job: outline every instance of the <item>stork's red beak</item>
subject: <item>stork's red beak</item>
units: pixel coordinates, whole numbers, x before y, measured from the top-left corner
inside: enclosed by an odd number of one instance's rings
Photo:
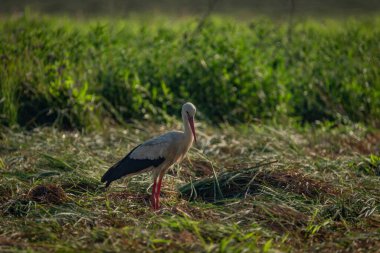
[[[197,142],[196,138],[196,134],[194,124],[194,118],[190,116],[188,116],[188,119],[192,133],[194,137],[194,141]]]

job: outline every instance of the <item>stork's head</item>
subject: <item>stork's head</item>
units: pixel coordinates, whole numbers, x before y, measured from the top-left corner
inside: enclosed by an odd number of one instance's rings
[[[196,113],[196,108],[192,103],[188,102],[182,106],[182,116],[186,119],[188,120],[190,127],[195,141],[196,143],[196,134],[194,124],[194,117]]]

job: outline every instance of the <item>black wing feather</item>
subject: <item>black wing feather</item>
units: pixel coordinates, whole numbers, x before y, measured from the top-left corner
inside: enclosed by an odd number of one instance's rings
[[[101,181],[102,182],[106,182],[106,187],[108,187],[112,181],[114,181],[126,175],[136,173],[145,169],[152,166],[155,167],[159,166],[160,164],[164,162],[165,158],[161,157],[160,157],[156,159],[134,159],[130,158],[131,153],[140,146],[137,146],[131,151],[121,160],[108,169],[108,171],[102,176]]]

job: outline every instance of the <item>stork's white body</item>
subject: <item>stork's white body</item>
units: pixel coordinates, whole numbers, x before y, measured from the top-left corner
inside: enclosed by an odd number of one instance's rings
[[[113,181],[124,176],[138,174],[149,171],[153,171],[153,175],[152,204],[154,209],[159,209],[159,196],[161,188],[162,178],[167,170],[169,168],[174,164],[182,161],[195,139],[195,132],[193,120],[196,110],[194,106],[190,103],[185,103],[182,108],[182,117],[184,125],[184,132],[172,131],[149,140],[136,147],[124,158],[109,169],[102,178],[102,182],[107,182],[107,186]]]
[[[177,131],[172,131],[147,141],[142,144],[129,155],[133,159],[149,159],[153,160],[164,156],[165,160],[159,167],[169,167],[173,164],[182,160],[189,149],[193,141],[193,138],[190,132],[190,137],[183,132]]]

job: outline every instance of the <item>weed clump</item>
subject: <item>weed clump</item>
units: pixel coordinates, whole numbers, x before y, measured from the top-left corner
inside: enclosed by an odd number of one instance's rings
[[[47,184],[45,185],[39,185],[33,188],[29,191],[27,195],[27,199],[42,203],[50,204],[60,204],[66,201],[67,200],[67,196],[64,190],[60,186],[52,184]]]

